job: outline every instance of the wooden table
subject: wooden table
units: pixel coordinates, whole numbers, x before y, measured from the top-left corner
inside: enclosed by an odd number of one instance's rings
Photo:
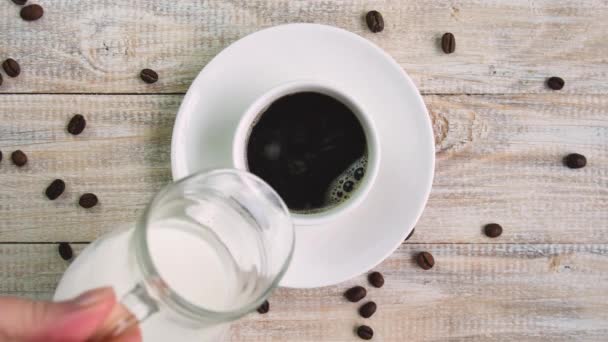
[[[21,62],[22,74],[17,78],[5,77],[0,90],[0,149],[5,156],[0,165],[0,294],[49,299],[60,276],[69,264],[57,256],[57,241],[71,241],[79,252],[88,242],[119,225],[133,221],[151,196],[170,179],[169,155],[172,124],[184,93],[201,68],[229,43],[262,28],[290,22],[314,22],[338,26],[368,38],[389,52],[411,76],[424,96],[432,118],[436,139],[437,165],[432,195],[413,236],[377,268],[387,276],[384,289],[370,289],[369,297],[377,302],[380,310],[369,321],[358,317],[355,305],[342,299],[343,290],[355,284],[366,284],[365,275],[334,287],[305,290],[279,289],[271,300],[271,312],[266,315],[252,314],[232,328],[231,341],[357,341],[353,328],[365,321],[376,330],[375,341],[446,341],[450,340],[507,341],[606,341],[608,337],[608,42],[608,3],[604,0],[414,1],[196,0],[72,0],[38,0],[46,10],[43,19],[27,23],[19,18],[19,7],[7,0],[0,2],[0,60],[11,56]],[[366,27],[362,16],[373,8],[385,14],[386,30],[373,35]],[[60,199],[51,202],[43,196],[44,189],[54,177],[66,179],[67,191]],[[64,130],[68,119],[75,113],[83,113],[89,124],[82,136],[71,136]],[[560,159],[573,151],[588,156],[588,166],[577,171],[563,167]],[[412,255],[425,250],[435,254],[436,266],[427,272],[415,266]],[[457,51],[449,56],[441,52],[437,39],[448,30],[456,35]],[[76,205],[80,193],[97,192],[102,203],[90,211]],[[25,150],[31,160],[24,168],[16,168],[7,158],[15,149]],[[496,221],[504,227],[503,235],[493,240],[482,235],[482,225]],[[150,86],[137,77],[145,66],[159,71],[161,81]],[[544,84],[549,76],[562,76],[567,83],[562,91],[550,91]]]

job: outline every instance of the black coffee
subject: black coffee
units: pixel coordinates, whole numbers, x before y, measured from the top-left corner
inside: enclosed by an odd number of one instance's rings
[[[301,92],[279,98],[264,111],[253,124],[247,144],[247,162],[249,170],[263,179],[275,189],[293,212],[315,212],[332,207],[347,199],[356,188],[364,176],[367,164],[367,145],[364,131],[357,117],[346,105],[332,97],[314,92]]]

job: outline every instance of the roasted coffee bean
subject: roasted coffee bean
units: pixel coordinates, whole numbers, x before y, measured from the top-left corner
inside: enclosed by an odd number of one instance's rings
[[[91,193],[85,193],[80,197],[79,201],[79,205],[84,208],[91,208],[98,204],[98,199],[96,195]]]
[[[563,159],[564,165],[565,165],[570,168],[575,169],[582,168],[586,166],[587,161],[585,156],[577,153],[573,153],[568,155]]]
[[[62,259],[67,260],[68,260],[72,259],[73,255],[73,251],[69,243],[63,242],[61,243],[60,243],[58,247],[58,251]]]
[[[550,89],[555,90],[560,90],[564,87],[565,83],[565,82],[562,78],[558,77],[550,77],[547,81],[547,85]]]
[[[84,130],[86,126],[86,122],[85,118],[81,115],[79,114],[75,114],[69,122],[67,127],[67,131],[72,134],[75,135],[79,135]]]
[[[269,312],[270,305],[267,299],[264,303],[257,308],[258,313],[263,314],[265,314]]]
[[[449,33],[445,33],[442,37],[441,43],[442,49],[446,54],[450,54],[454,52],[456,47],[455,38],[453,34],[448,32]]]
[[[413,229],[412,230],[405,239],[404,241],[405,241],[409,240],[414,233],[415,232],[415,228]]]
[[[12,152],[11,158],[13,162],[16,166],[21,167],[25,165],[28,161],[28,159],[25,153],[20,150],[19,150]]]
[[[35,4],[31,5],[29,5],[22,8],[20,14],[22,18],[23,19],[27,21],[32,21],[40,19],[43,16],[44,12],[43,8],[39,5]]]
[[[371,285],[377,288],[381,288],[384,284],[384,279],[383,275],[379,272],[373,272],[368,275],[368,280]]]
[[[416,259],[419,266],[424,269],[427,270],[431,269],[434,265],[434,260],[433,255],[427,252],[422,252],[418,254]]]
[[[154,70],[148,69],[143,69],[140,74],[141,79],[145,82],[149,84],[150,84],[154,83],[158,81],[158,75]]]
[[[369,12],[366,15],[366,22],[371,32],[377,33],[383,31],[384,27],[384,23],[383,16],[377,11],[374,10]]]
[[[65,188],[65,183],[64,181],[60,179],[56,179],[48,186],[45,193],[47,197],[51,200],[55,200],[57,198],[64,192]]]
[[[501,226],[502,225],[500,225],[496,223],[492,223],[485,225],[484,230],[485,233],[488,237],[495,238],[501,235],[503,230]]]
[[[20,73],[20,67],[18,63],[18,62],[11,58],[8,58],[3,62],[2,66],[8,76],[13,77],[17,77]]]
[[[366,340],[370,340],[374,337],[373,336],[374,333],[372,328],[366,325],[360,325],[357,330],[357,334],[361,339]]]
[[[24,6],[27,1],[28,0],[26,0],[12,0],[12,2],[16,4],[22,6],[23,4]]]
[[[362,317],[367,318],[371,317],[376,311],[377,310],[377,306],[375,302],[371,301],[363,305],[359,308],[359,313]]]
[[[351,288],[344,293],[344,295],[348,301],[353,302],[357,302],[364,298],[365,297],[367,293],[366,289],[360,286],[356,286]]]

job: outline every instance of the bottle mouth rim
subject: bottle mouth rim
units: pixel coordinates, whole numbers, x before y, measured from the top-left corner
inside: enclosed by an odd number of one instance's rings
[[[223,174],[235,174],[265,185],[278,200],[282,211],[289,217],[289,210],[278,194],[268,185],[258,177],[245,171],[234,169],[216,169],[212,170],[203,170],[181,179],[164,187],[146,207],[138,222],[133,236],[136,261],[139,265],[143,276],[143,283],[154,297],[171,309],[182,315],[191,319],[194,324],[204,322],[221,322],[235,320],[257,309],[269,296],[274,289],[278,287],[281,280],[288,268],[294,253],[295,243],[295,232],[293,224],[289,224],[291,245],[288,253],[274,277],[264,290],[246,303],[233,309],[225,310],[217,310],[203,307],[193,303],[168,286],[160,274],[151,256],[148,244],[147,233],[149,225],[149,219],[151,211],[158,202],[161,197],[169,191],[172,185],[191,180],[195,178]]]

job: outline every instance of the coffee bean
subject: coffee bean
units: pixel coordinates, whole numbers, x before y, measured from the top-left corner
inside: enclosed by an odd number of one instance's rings
[[[416,259],[419,266],[424,269],[427,270],[431,269],[434,265],[434,260],[433,255],[427,252],[422,252],[418,254]]]
[[[565,82],[562,78],[558,77],[550,77],[547,81],[547,85],[550,89],[555,90],[560,90],[564,87],[565,83]]]
[[[84,130],[86,126],[86,122],[85,118],[81,115],[79,114],[75,114],[69,122],[67,127],[67,131],[72,134],[75,135],[79,135]]]
[[[372,272],[372,273],[368,275],[368,280],[371,285],[377,288],[381,288],[384,284],[384,279],[383,275],[379,272]]]
[[[12,152],[11,158],[13,162],[16,166],[21,167],[25,165],[28,161],[28,159],[25,153],[20,150],[19,150]]]
[[[18,62],[11,58],[7,58],[3,63],[2,66],[8,76],[13,77],[17,77],[20,73],[20,67],[18,63]]]
[[[371,340],[373,337],[374,332],[373,332],[372,328],[366,325],[360,325],[357,330],[357,334],[361,339],[366,340]]]
[[[455,38],[453,34],[448,32],[449,33],[445,33],[442,37],[441,43],[442,49],[446,54],[450,54],[454,52],[456,47]]]
[[[577,153],[573,153],[568,155],[563,159],[564,165],[565,165],[570,168],[575,169],[582,168],[586,166],[587,161],[585,156]]]
[[[12,2],[16,4],[21,6],[25,4],[28,1],[26,0],[12,0]]]
[[[383,16],[377,11],[374,10],[369,12],[366,15],[366,22],[371,32],[377,33],[383,31],[384,27],[384,23]]]
[[[356,286],[351,288],[344,293],[345,298],[351,302],[357,302],[364,298],[365,297],[367,293],[366,289],[360,286]]]
[[[414,228],[405,239],[404,241],[405,241],[409,240],[414,233],[415,232],[415,228]]]
[[[258,313],[263,314],[265,314],[269,312],[269,308],[270,308],[268,300],[267,300],[262,303],[257,309]]]
[[[43,16],[44,12],[43,8],[39,5],[35,4],[31,5],[29,5],[22,8],[20,14],[22,18],[23,19],[27,21],[32,21],[40,19]]]
[[[68,260],[72,259],[73,255],[73,251],[69,243],[63,242],[61,243],[60,243],[58,247],[58,251],[60,255],[63,260]]]
[[[145,82],[149,84],[150,84],[154,83],[158,81],[158,75],[154,70],[148,69],[143,69],[140,74],[141,79]]]
[[[375,302],[371,301],[363,305],[359,308],[359,314],[364,318],[368,318],[372,316],[376,311],[377,310],[377,306]]]
[[[85,193],[80,197],[79,202],[80,206],[84,208],[91,208],[98,204],[98,199],[96,195],[91,193]]]
[[[503,230],[501,226],[499,224],[495,223],[491,223],[486,225],[485,224],[484,231],[485,233],[488,237],[495,238],[501,235]]]
[[[64,181],[60,179],[56,179],[48,186],[45,193],[47,197],[51,200],[55,200],[57,198],[64,192],[65,188],[65,183]]]

